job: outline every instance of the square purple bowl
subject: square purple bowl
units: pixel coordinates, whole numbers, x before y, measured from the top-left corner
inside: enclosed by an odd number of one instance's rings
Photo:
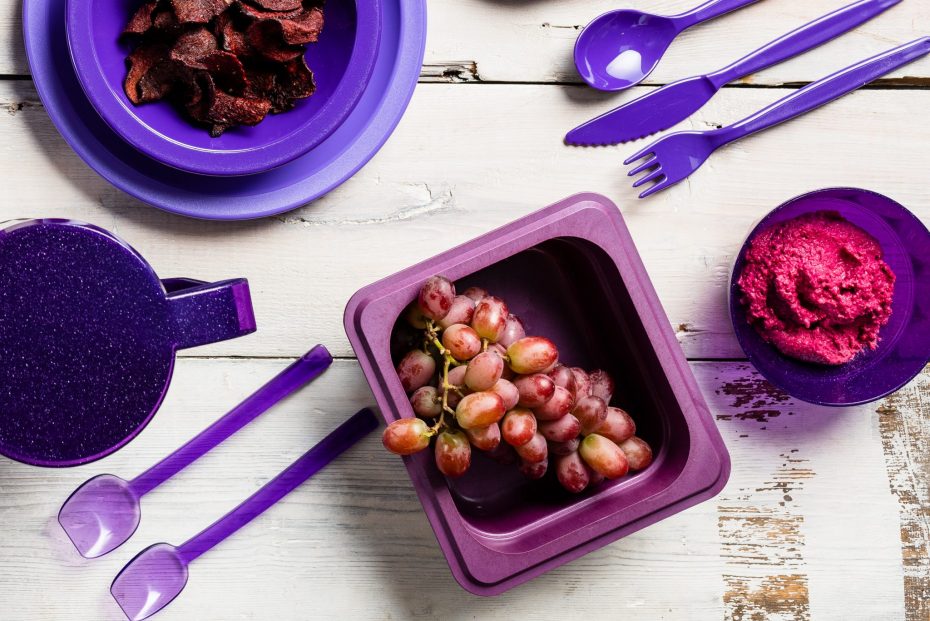
[[[454,481],[445,479],[434,466],[431,450],[404,458],[409,475],[456,580],[469,592],[481,595],[497,595],[547,571],[716,495],[728,481],[730,458],[617,207],[601,195],[578,194],[359,290],[347,304],[344,321],[347,334],[387,423],[414,414],[395,371],[390,339],[405,307],[414,299],[424,279],[440,273],[463,287],[478,285],[503,298],[527,325],[527,333],[545,335],[556,343],[565,364],[607,369],[618,381],[614,403],[626,407],[638,424],[638,434],[654,447],[655,460],[646,470],[571,496],[547,480],[529,482],[513,467],[499,465],[476,451],[468,474]]]

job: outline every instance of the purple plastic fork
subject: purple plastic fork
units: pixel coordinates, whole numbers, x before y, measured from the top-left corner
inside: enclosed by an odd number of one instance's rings
[[[377,427],[380,423],[372,411],[366,408],[359,411],[277,476],[234,509],[182,545],[176,547],[166,543],[159,543],[145,549],[127,564],[116,577],[111,587],[111,594],[131,621],[141,621],[158,612],[176,598],[187,584],[189,564],[264,512]]]
[[[802,88],[755,114],[727,127],[706,131],[684,131],[668,135],[654,142],[626,160],[626,166],[645,158],[643,162],[629,172],[630,177],[646,171],[646,174],[633,184],[634,189],[652,181],[657,182],[638,196],[644,198],[683,180],[699,168],[714,151],[727,144],[811,111],[859,88],[896,69],[930,53],[930,37],[924,37],[865,60]]]
[[[332,357],[324,346],[317,345],[240,404],[160,462],[130,481],[108,474],[99,475],[90,479],[72,493],[59,512],[59,522],[81,555],[87,558],[96,558],[110,552],[130,538],[137,528],[141,518],[140,498],[176,474],[225,440],[274,405],[318,376],[331,365]]]

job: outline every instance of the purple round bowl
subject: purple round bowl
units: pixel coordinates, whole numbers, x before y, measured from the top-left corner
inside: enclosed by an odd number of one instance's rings
[[[161,101],[136,106],[129,101],[122,87],[126,73],[125,60],[132,48],[120,36],[133,10],[140,4],[140,0],[72,0],[67,3],[66,28],[72,64],[84,91],[96,111],[122,139],[153,159],[183,171],[210,176],[241,176],[267,171],[287,163],[311,150],[336,130],[354,109],[365,89],[374,69],[381,33],[381,0],[362,0],[326,3],[325,26],[318,42],[308,46],[307,62],[315,76],[317,90],[311,97],[298,101],[294,110],[269,116],[256,126],[231,128],[218,138],[212,138],[205,127],[195,125],[169,102]]]
[[[930,233],[917,217],[892,199],[867,190],[847,188],[833,188],[812,192],[795,198],[772,211],[755,226],[737,257],[731,277],[729,305],[731,318],[737,338],[748,359],[769,382],[800,400],[824,406],[851,406],[875,401],[901,388],[917,375],[930,361]],[[747,320],[737,280],[742,270],[749,243],[758,232],[801,215],[819,211],[832,211],[871,234],[881,245],[885,259],[896,275],[891,319],[881,330],[878,348],[861,353],[849,363],[835,367],[807,363],[787,357],[765,341]]]

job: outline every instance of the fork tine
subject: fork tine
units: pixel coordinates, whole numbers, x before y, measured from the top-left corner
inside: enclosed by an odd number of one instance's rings
[[[654,156],[640,165],[633,169],[628,172],[628,176],[632,177],[654,166],[658,166],[658,158]]]
[[[647,197],[668,187],[670,184],[668,177],[666,177],[658,182],[653,186],[642,192],[639,196],[640,199],[643,199]]]
[[[633,183],[633,188],[637,188],[643,185],[660,177],[664,177],[664,175],[661,168],[659,168],[638,180]]]
[[[656,144],[655,142],[641,150],[624,161],[624,165],[629,165],[635,161],[640,159],[648,155],[655,155],[652,148]]]

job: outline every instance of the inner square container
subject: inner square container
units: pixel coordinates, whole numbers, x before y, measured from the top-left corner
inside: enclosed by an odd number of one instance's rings
[[[529,335],[544,335],[555,342],[565,365],[607,369],[616,379],[618,388],[611,404],[626,408],[637,423],[637,433],[652,445],[656,458],[646,470],[573,495],[559,488],[551,471],[542,481],[527,481],[514,466],[500,465],[474,450],[471,470],[458,480],[447,480],[434,465],[432,449],[403,458],[416,491],[456,580],[468,591],[481,595],[497,595],[556,567],[716,495],[726,483],[731,468],[728,453],[616,205],[603,196],[589,193],[575,195],[359,290],[348,303],[344,320],[347,333],[386,422],[415,415],[394,368],[399,352],[391,352],[392,332],[403,319],[402,314],[428,276],[440,274],[452,279],[460,290],[475,284],[504,299],[512,312],[523,319]]]

